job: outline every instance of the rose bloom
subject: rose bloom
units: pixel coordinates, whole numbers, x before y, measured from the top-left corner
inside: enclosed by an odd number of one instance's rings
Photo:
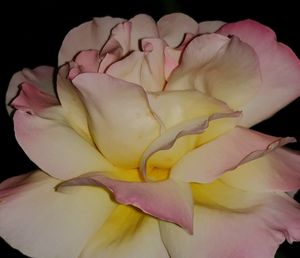
[[[32,257],[53,258],[196,258],[272,258],[281,243],[287,239],[290,243],[300,240],[300,206],[291,196],[300,186],[300,155],[282,146],[296,140],[292,137],[280,138],[259,133],[249,128],[274,114],[300,95],[300,62],[291,49],[277,41],[272,30],[252,20],[229,23],[214,21],[197,23],[185,14],[173,13],[163,17],[156,23],[151,17],[142,14],[127,20],[109,17],[97,18],[71,30],[64,39],[58,56],[59,68],[56,73],[52,67],[41,66],[32,70],[26,69],[13,75],[7,91],[8,111],[13,113],[15,135],[18,142],[28,156],[41,170],[8,179],[0,184],[0,234],[11,246]]]

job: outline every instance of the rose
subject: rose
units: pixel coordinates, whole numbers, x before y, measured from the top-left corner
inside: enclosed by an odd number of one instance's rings
[[[35,257],[141,257],[145,258],[162,257],[250,257],[273,257],[278,245],[286,239],[290,242],[300,240],[300,218],[299,205],[285,193],[299,189],[299,154],[280,147],[295,139],[269,136],[247,128],[269,117],[297,97],[300,91],[300,62],[288,47],[275,41],[274,32],[262,25],[250,20],[226,24],[217,21],[197,23],[185,14],[171,14],[163,17],[156,23],[147,15],[138,15],[128,21],[109,17],[97,18],[70,31],[63,42],[59,55],[60,68],[53,83],[53,67],[39,67],[31,71],[27,69],[15,74],[10,83],[7,94],[8,111],[15,109],[14,120],[16,138],[25,152],[42,170],[9,179],[0,184],[0,233],[6,241],[26,254]],[[16,99],[19,84],[21,88]]]

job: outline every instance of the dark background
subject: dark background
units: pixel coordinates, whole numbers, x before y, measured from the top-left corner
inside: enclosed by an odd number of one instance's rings
[[[297,13],[297,5],[291,1],[277,1],[281,4],[272,3],[263,5],[262,1],[256,3],[252,1],[242,1],[238,3],[228,2],[221,4],[214,1],[210,4],[205,1],[201,2],[185,0],[169,1],[164,0],[158,1],[111,1],[104,2],[100,0],[93,2],[88,0],[80,1],[63,1],[50,0],[37,2],[30,1],[22,2],[12,1],[0,4],[0,45],[1,49],[0,64],[0,124],[1,158],[0,181],[12,176],[27,172],[36,167],[26,156],[16,142],[14,138],[12,123],[5,110],[5,92],[9,81],[13,73],[25,67],[32,68],[41,65],[47,65],[56,66],[58,50],[65,34],[72,28],[94,17],[108,15],[118,17],[129,18],[139,13],[146,13],[157,19],[168,12],[179,11],[184,12],[198,21],[209,20],[222,20],[228,22],[251,18],[271,27],[277,34],[278,40],[288,45],[294,50],[298,57],[300,56],[300,39],[299,28],[300,22]],[[255,129],[276,136],[293,136],[300,140],[300,132],[299,117],[300,103],[299,98],[270,119],[256,126]],[[291,245],[283,244],[276,257],[285,258],[300,258],[300,243]],[[0,257],[6,258],[17,257],[25,257],[17,251],[8,246],[4,241],[0,239]],[[300,145],[298,143],[288,146],[294,149],[300,150]]]

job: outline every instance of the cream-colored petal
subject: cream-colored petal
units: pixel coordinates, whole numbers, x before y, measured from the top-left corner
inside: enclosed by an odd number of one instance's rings
[[[56,258],[77,258],[92,235],[96,233],[99,228],[106,220],[114,209],[115,205],[110,199],[108,193],[101,188],[83,187],[79,187],[71,194],[66,194],[55,192],[54,187],[59,181],[48,176],[42,172],[39,171],[25,177],[14,178],[0,184],[0,234],[11,246],[18,249],[25,254],[31,257]]]
[[[59,51],[58,60],[58,64],[61,65],[71,60],[79,51],[91,49],[98,49],[100,50],[103,45],[108,39],[112,28],[118,24],[124,21],[124,19],[118,18],[114,18],[108,16],[100,18],[94,18],[92,21],[86,22],[77,27],[73,28],[66,36],[63,41],[62,45]]]
[[[240,116],[240,112],[232,112],[230,113],[216,113],[208,116],[198,117],[197,118],[188,120],[168,129],[152,142],[145,150],[140,160],[139,166],[141,174],[144,178],[147,178],[147,167],[170,168],[189,151],[193,149],[202,142],[208,141],[209,140],[217,135],[224,133],[224,130],[230,130],[235,123],[224,123],[223,119],[235,120]],[[212,126],[212,132],[209,132],[210,130],[209,123],[215,121],[221,120],[225,127],[218,125],[216,127]],[[203,138],[200,134],[205,134],[205,130],[209,131]],[[213,131],[217,128],[217,133]]]
[[[167,90],[172,90],[176,89],[181,90],[187,88],[193,88],[210,95],[227,103],[231,108],[238,109],[250,101],[257,93],[261,85],[261,80],[258,60],[255,51],[249,45],[242,42],[234,36],[230,39],[214,34],[206,34],[197,37],[190,42],[183,53],[182,60],[180,64],[173,73],[170,78],[167,86]]]
[[[18,142],[30,159],[46,172],[55,177],[62,179],[69,179],[75,176],[92,171],[96,171],[100,170],[105,171],[113,171],[117,170],[113,165],[106,160],[96,148],[78,134],[63,120],[59,120],[48,118],[43,118],[17,110],[14,116],[14,126],[16,138]]]
[[[157,220],[140,212],[129,206],[119,205],[98,231],[90,240],[82,252],[79,258],[100,258],[104,257],[109,258],[170,258],[163,244],[161,239]]]
[[[176,47],[183,41],[185,34],[189,33],[193,34],[197,34],[198,30],[198,25],[196,21],[192,18],[185,14],[181,13],[172,13],[162,17],[157,23],[160,38],[164,39],[168,44],[168,45],[172,47]]]
[[[275,137],[256,132],[255,131],[239,127],[236,127],[225,134],[210,142],[191,151],[186,155],[172,168],[171,175],[173,177],[188,182],[193,182],[206,183],[211,182],[225,173],[236,168],[241,165],[250,161],[258,158],[271,152],[276,148],[288,143],[296,140],[290,137],[284,138]]]
[[[213,21],[206,21],[200,22],[198,26],[199,26],[198,31],[199,34],[210,33],[214,33],[219,29],[225,24],[226,24],[225,22],[217,20]]]
[[[133,83],[140,85],[147,91],[161,91],[165,85],[164,70],[164,49],[165,45],[163,41],[159,39],[146,39],[139,41],[142,47],[142,51],[134,51],[126,57],[119,61],[114,63],[107,69],[106,73],[114,77]]]
[[[116,165],[131,168],[136,168],[142,153],[152,140],[159,135],[159,124],[153,116],[148,104],[146,94],[140,86],[117,79],[104,74],[81,74],[73,80],[74,85],[79,89],[83,97],[83,101],[88,111],[89,117],[89,125],[94,139],[97,146],[106,158]]]

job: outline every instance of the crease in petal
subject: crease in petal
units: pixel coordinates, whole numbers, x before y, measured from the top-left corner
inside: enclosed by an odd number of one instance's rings
[[[188,182],[192,182],[207,183],[211,182],[226,172],[236,169],[243,164],[259,158],[271,152],[277,148],[288,143],[296,141],[293,137],[280,138],[262,134],[251,130],[237,127],[227,133],[222,135],[213,141],[207,143],[191,151],[187,154],[172,168],[171,177]]]
[[[157,218],[175,223],[186,229],[191,234],[193,230],[192,220],[193,222],[193,203],[190,186],[188,184],[172,180],[168,180],[157,182],[129,182],[111,179],[100,173],[90,173],[92,174],[82,175],[82,176],[65,181],[57,185],[56,190],[59,191],[63,191],[66,187],[82,185],[104,187],[112,192],[116,201],[122,204],[134,206],[143,211],[144,213],[149,214]]]
[[[141,174],[143,178],[147,179],[147,164],[152,155],[161,155],[159,152],[163,150],[172,150],[172,152],[166,155],[158,156],[158,160],[155,162],[166,162],[166,156],[168,157],[167,162],[174,164],[176,162],[187,152],[194,148],[196,145],[197,137],[190,138],[186,138],[178,139],[185,136],[191,136],[203,133],[208,127],[211,121],[220,119],[225,118],[237,118],[242,114],[239,112],[232,112],[230,113],[216,113],[209,116],[200,117],[186,121],[175,126],[166,131],[152,142],[145,150],[140,160],[139,167]],[[149,162],[153,167],[157,165],[150,160]],[[175,144],[180,145],[175,149],[171,149],[174,145]],[[160,163],[156,167],[164,167]],[[180,144],[177,141],[182,140]]]
[[[140,86],[120,80],[104,74],[82,74],[73,79],[73,84],[78,88],[82,95],[82,99],[88,111],[89,117],[89,126],[94,140],[97,146],[103,155],[114,164],[126,168],[137,168],[139,160],[144,149],[149,145],[151,141],[159,135],[160,126],[156,119],[151,112],[145,91]]]
[[[54,187],[59,181],[46,175],[46,174],[40,171],[9,179],[0,184],[0,228],[1,236],[13,247],[18,249],[23,253],[31,257],[58,258],[77,258],[90,238],[106,220],[114,209],[116,204],[111,201],[107,192],[100,188],[84,187],[78,187],[74,193],[70,194],[64,194],[55,192]]]

